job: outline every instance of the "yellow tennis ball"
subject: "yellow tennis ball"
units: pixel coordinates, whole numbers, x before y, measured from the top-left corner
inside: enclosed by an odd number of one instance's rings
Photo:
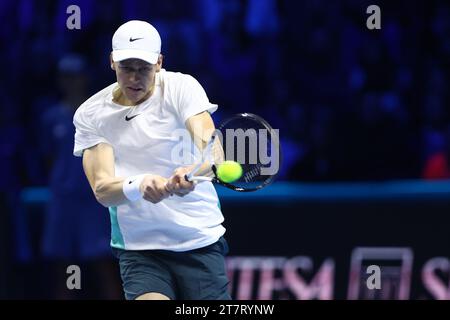
[[[225,161],[218,166],[217,169],[216,173],[218,178],[222,181],[226,183],[231,183],[237,180],[242,176],[243,172],[242,166],[237,162],[228,160],[229,161]]]

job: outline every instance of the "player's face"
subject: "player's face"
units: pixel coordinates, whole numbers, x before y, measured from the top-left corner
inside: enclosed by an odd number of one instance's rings
[[[139,59],[127,59],[114,64],[114,68],[116,72],[117,80],[122,91],[126,98],[133,104],[137,104],[145,100],[150,96],[155,79],[155,74],[158,69],[158,64],[153,65]]]

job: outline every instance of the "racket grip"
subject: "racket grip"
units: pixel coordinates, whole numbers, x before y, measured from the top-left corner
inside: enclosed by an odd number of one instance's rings
[[[194,176],[189,178],[186,174],[185,177],[186,181],[193,182],[201,182],[206,181],[210,182],[214,179],[213,178],[204,176]]]

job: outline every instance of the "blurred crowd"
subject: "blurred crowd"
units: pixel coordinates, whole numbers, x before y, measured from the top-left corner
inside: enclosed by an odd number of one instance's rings
[[[130,19],[146,20],[154,25],[161,34],[165,69],[194,75],[204,87],[211,101],[220,105],[219,111],[214,116],[216,122],[234,113],[251,112],[261,115],[280,131],[283,155],[283,164],[279,179],[297,181],[346,181],[415,178],[434,179],[449,178],[450,132],[448,80],[450,76],[450,3],[446,1],[378,1],[381,11],[381,31],[366,28],[367,8],[372,1],[358,0],[331,1],[327,0],[189,0],[140,1],[132,0],[39,0],[0,1],[2,75],[0,79],[0,157],[2,202],[15,205],[20,189],[31,186],[49,186],[53,194],[58,194],[65,207],[71,200],[74,216],[80,207],[96,210],[95,203],[84,203],[73,195],[85,198],[89,188],[82,173],[80,160],[71,156],[74,129],[71,123],[74,109],[91,95],[116,80],[109,66],[112,34],[119,25]],[[66,29],[67,6],[77,4],[81,10],[81,30]],[[55,228],[60,207],[56,200],[50,205],[46,228]],[[57,256],[59,248],[52,248],[53,238],[43,239],[43,251]],[[80,243],[77,255],[89,256]],[[98,247],[98,254],[107,249]]]
[[[163,40],[164,68],[191,74],[202,83],[212,101],[221,105],[216,120],[237,112],[254,112],[268,119],[281,132],[283,151],[282,179],[308,181],[399,179],[436,176],[436,164],[426,170],[436,153],[446,153],[449,118],[446,106],[449,100],[447,85],[450,48],[450,4],[445,1],[388,1],[380,3],[382,30],[370,30],[366,28],[368,1],[206,0],[180,1],[75,1],[81,10],[81,30],[66,29],[67,7],[74,1],[2,1],[0,8],[2,41],[5,45],[2,54],[5,68],[0,87],[2,104],[0,158],[5,175],[1,183],[8,188],[48,184],[49,170],[47,159],[56,151],[41,130],[47,126],[45,116],[62,98],[61,77],[83,73],[85,90],[76,103],[114,81],[114,75],[108,66],[112,34],[118,25],[129,19],[142,19],[152,22],[160,32]],[[61,69],[61,61],[69,55],[78,56],[73,65]]]

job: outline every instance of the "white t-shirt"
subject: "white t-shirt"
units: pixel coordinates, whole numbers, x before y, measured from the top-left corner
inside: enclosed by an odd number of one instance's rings
[[[211,104],[202,86],[190,75],[162,70],[156,74],[154,93],[150,98],[135,107],[126,107],[114,103],[112,93],[117,83],[112,84],[94,95],[80,106],[74,116],[74,124],[76,128],[74,150],[74,156],[82,156],[83,150],[103,142],[113,146],[115,161],[115,176],[124,177],[145,173],[155,174],[165,177],[170,177],[176,168],[188,164],[178,163],[171,156],[172,151],[180,142],[180,138],[172,133],[185,128],[185,121],[192,116],[205,111],[214,112],[218,105]],[[203,247],[215,242],[224,234],[225,228],[221,225],[224,219],[220,209],[218,196],[211,182],[203,182],[196,185],[194,190],[182,198],[174,195],[154,204],[143,199],[109,208],[112,227],[112,238],[111,243],[113,247],[132,250],[140,250],[161,249],[175,251],[185,251]],[[190,152],[193,160],[193,152],[182,149],[186,152]]]

